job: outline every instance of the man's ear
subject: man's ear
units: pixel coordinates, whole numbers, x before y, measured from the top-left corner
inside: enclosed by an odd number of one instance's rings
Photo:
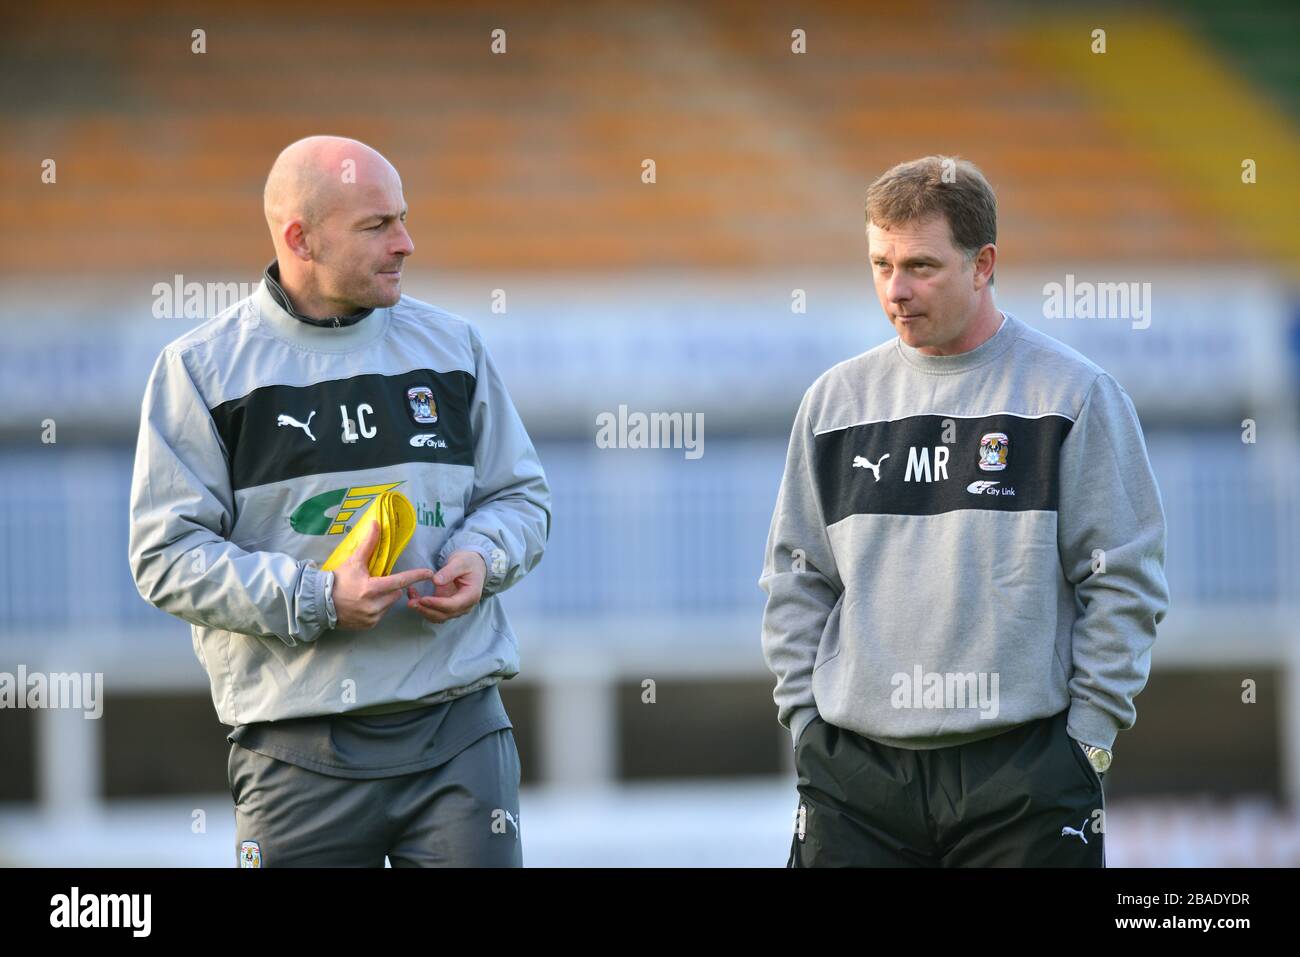
[[[978,292],[990,284],[994,272],[996,261],[996,246],[992,244],[987,244],[978,251],[975,257],[973,275],[975,288]]]
[[[296,257],[304,261],[310,261],[313,257],[311,247],[300,220],[294,220],[290,221],[285,227],[282,236],[287,247]]]

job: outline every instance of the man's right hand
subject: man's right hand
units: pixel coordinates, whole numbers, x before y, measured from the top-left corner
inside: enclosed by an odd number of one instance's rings
[[[368,531],[359,548],[333,572],[335,577],[332,595],[337,617],[336,629],[357,630],[368,630],[377,624],[391,605],[402,597],[407,587],[424,580],[433,580],[435,573],[431,568],[413,569],[383,577],[371,577],[368,565],[381,531],[377,523],[371,523]]]

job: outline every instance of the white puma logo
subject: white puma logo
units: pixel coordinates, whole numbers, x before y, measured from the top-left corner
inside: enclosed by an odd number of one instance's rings
[[[877,482],[881,479],[879,470],[884,460],[891,456],[886,452],[877,463],[873,464],[863,456],[855,456],[851,467],[868,468],[872,470]]]
[[[514,826],[517,838],[519,834],[519,829],[517,819],[513,817],[508,810],[503,812],[506,819],[509,822]]]
[[[306,423],[298,421],[289,415],[283,414],[279,415],[277,419],[277,426],[282,427],[287,425],[302,429],[314,443],[316,440],[309,427],[310,422],[315,413],[314,409],[309,415]]]
[[[1080,829],[1075,829],[1068,826],[1064,826],[1061,831],[1061,836],[1065,836],[1068,834],[1073,834],[1079,837],[1082,842],[1088,844],[1083,828],[1087,825],[1087,820],[1085,817],[1085,821],[1081,823]]]

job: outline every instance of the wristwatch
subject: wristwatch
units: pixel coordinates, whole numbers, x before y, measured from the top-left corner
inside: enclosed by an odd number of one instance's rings
[[[1100,775],[1105,773],[1110,767],[1112,760],[1111,752],[1096,746],[1087,745],[1080,742],[1081,747],[1095,771]]]

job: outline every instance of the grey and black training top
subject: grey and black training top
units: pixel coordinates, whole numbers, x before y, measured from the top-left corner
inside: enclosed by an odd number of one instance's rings
[[[405,295],[394,306],[322,324],[305,322],[280,305],[265,278],[253,295],[164,347],[145,388],[130,501],[129,564],[144,599],[192,624],[194,651],[208,674],[218,718],[233,727],[322,716],[392,714],[451,702],[519,673],[518,643],[498,597],[537,565],[550,533],[550,493],[540,461],[476,328],[450,313]],[[432,625],[399,600],[370,631],[339,631],[330,596],[334,575],[319,568],[374,496],[389,488],[402,492],[416,508],[418,526],[394,570],[442,566],[451,552],[465,548],[483,555],[488,571],[482,599],[469,614]],[[493,696],[485,696],[483,715],[494,714]]]
[[[768,595],[761,628],[764,656],[776,679],[778,717],[795,739],[814,716],[889,746],[921,749],[963,744],[1069,708],[1068,733],[1083,743],[1110,749],[1117,734],[1135,722],[1134,698],[1146,684],[1156,631],[1170,600],[1163,568],[1166,535],[1163,507],[1133,403],[1115,379],[1070,347],[1006,315],[997,333],[973,350],[953,356],[927,356],[896,338],[827,370],[804,394],[796,415],[759,583]]]
[[[237,726],[227,736],[228,741],[273,758],[331,776],[353,778],[378,778],[426,770],[446,762],[485,735],[512,726],[495,683],[448,701],[393,713],[365,714],[350,713],[250,723]],[[375,310],[366,308],[346,316],[318,319],[300,314],[281,285],[278,262],[273,260],[264,271],[264,283],[277,305],[298,320],[312,326],[337,328],[361,321]]]

